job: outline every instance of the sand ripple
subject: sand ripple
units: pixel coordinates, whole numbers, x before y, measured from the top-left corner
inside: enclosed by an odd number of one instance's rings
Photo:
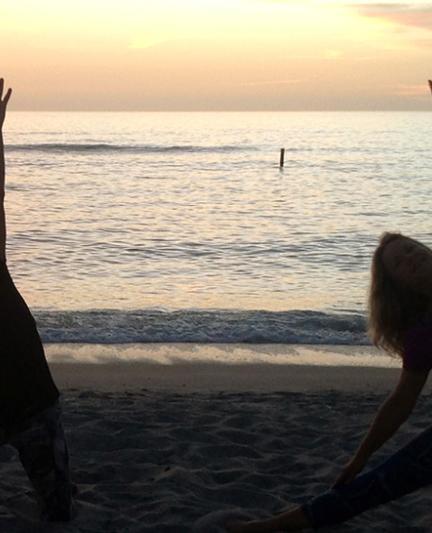
[[[228,516],[264,516],[316,495],[334,481],[341,467],[353,452],[384,396],[380,394],[314,393],[175,393],[143,391],[131,393],[107,393],[66,391],[63,400],[66,429],[69,441],[74,481],[80,486],[77,500],[78,516],[71,525],[42,528],[36,521],[36,508],[31,490],[13,450],[7,446],[0,449],[1,475],[0,486],[0,531],[7,533],[41,531],[125,533],[151,532],[164,533],[208,533],[222,531],[221,526]],[[427,489],[361,516],[331,531],[356,532],[432,532],[432,489]],[[373,460],[373,465],[430,424],[430,397],[421,399],[413,417]]]

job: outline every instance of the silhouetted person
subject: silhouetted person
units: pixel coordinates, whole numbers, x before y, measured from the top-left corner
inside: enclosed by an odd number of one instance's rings
[[[6,229],[4,203],[5,189],[5,169],[3,135],[2,131],[8,102],[12,92],[10,88],[3,97],[4,80],[0,78],[0,444],[10,444],[17,449],[22,464],[35,490],[41,509],[41,519],[49,521],[68,521],[71,517],[71,487],[69,473],[69,463],[67,446],[61,422],[61,411],[58,400],[59,394],[51,376],[34,319],[25,302],[13,283],[6,264]]]

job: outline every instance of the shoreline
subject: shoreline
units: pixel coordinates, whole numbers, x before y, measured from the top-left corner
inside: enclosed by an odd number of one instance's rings
[[[388,355],[370,345],[293,344],[275,343],[185,343],[114,343],[110,344],[84,343],[44,343],[48,361],[59,363],[90,363],[105,364],[114,363],[118,364],[135,362],[168,365],[183,363],[213,363],[230,365],[235,364],[265,364],[323,366],[341,366],[389,368],[397,368],[401,365],[399,359]]]
[[[199,392],[259,392],[263,393],[276,392],[323,392],[332,390],[343,392],[383,392],[392,390],[396,384],[400,373],[399,369],[391,368],[357,367],[347,366],[338,367],[298,365],[252,364],[182,363],[166,365],[138,362],[123,363],[92,364],[86,363],[51,363],[50,367],[54,378],[60,390],[87,390],[107,392],[138,391],[146,390],[184,393]],[[427,385],[425,390],[432,388]]]
[[[289,345],[277,344],[244,345],[234,344],[140,344],[118,345],[60,344],[46,345],[47,358],[54,377],[60,389],[80,389],[117,392],[146,390],[188,392],[244,391],[259,392],[315,392],[333,390],[348,392],[375,391],[381,392],[393,388],[400,374],[401,360],[383,356],[378,350],[370,346]]]
[[[380,392],[392,389],[399,378],[401,361],[384,355],[372,346],[293,345],[277,344],[170,344],[155,344],[102,345],[78,344],[47,344],[45,348],[52,373],[61,390],[75,389],[118,392],[146,390],[188,392],[215,392],[220,391],[243,392],[316,392],[332,390],[347,392]]]

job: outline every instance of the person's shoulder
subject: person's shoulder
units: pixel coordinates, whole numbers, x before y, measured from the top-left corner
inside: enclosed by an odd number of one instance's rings
[[[432,338],[432,318],[428,316],[422,318],[416,322],[406,329],[404,337],[405,341],[405,344],[409,345],[413,343],[416,345],[424,341],[430,341]]]
[[[427,316],[420,319],[413,324],[407,328],[406,333],[407,336],[411,336],[416,335],[420,333],[425,333],[432,332],[432,317]]]
[[[404,338],[404,344],[403,365],[405,369],[422,370],[430,370],[432,367],[432,318],[425,317],[407,329]]]

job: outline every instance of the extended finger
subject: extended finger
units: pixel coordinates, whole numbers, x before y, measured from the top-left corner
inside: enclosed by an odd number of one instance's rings
[[[7,92],[3,101],[4,106],[6,107],[10,97],[12,93],[12,89],[10,87]]]

